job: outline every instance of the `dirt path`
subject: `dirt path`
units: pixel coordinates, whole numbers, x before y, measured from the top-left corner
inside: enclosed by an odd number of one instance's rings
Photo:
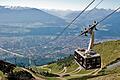
[[[70,74],[73,73],[79,73],[82,69],[83,68],[79,65],[80,66],[73,71],[69,72]]]
[[[37,80],[46,80],[37,76],[32,72],[29,70],[25,68],[20,68],[23,70],[28,72]]]
[[[64,73],[58,74],[62,80],[64,80],[63,76],[65,75],[67,71],[67,67],[64,67],[63,72]]]
[[[0,77],[0,80],[2,80],[2,77]]]
[[[63,73],[64,75],[67,71],[67,67],[64,67],[64,71]]]
[[[59,72],[56,74],[60,74],[64,72],[65,68],[64,68]]]

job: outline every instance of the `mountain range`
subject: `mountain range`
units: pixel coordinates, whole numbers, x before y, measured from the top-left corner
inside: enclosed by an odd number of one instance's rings
[[[0,32],[5,33],[5,31],[8,32],[14,33],[13,29],[17,31],[14,31],[18,33],[22,33],[19,31],[25,31],[28,35],[32,31],[32,32],[36,32],[36,31],[33,31],[34,28],[36,28],[41,31],[42,34],[48,32],[47,28],[46,28],[38,29],[41,27],[49,27],[54,28],[52,27],[56,27],[59,29],[53,29],[52,34],[56,34],[56,30],[58,34],[62,29],[60,30],[59,31],[60,27],[64,27],[63,28],[78,15],[81,11],[74,11],[68,10],[64,11],[60,10],[48,10],[42,9],[42,10],[34,8],[32,8],[16,7],[17,8],[12,7],[0,6],[0,26],[1,30]],[[71,27],[72,28],[78,32],[79,31],[83,30],[84,27],[86,27],[91,24],[94,20],[99,21],[105,17],[106,16],[114,10],[108,9],[109,10],[103,9],[98,9],[96,8],[92,10],[93,11],[89,10],[85,11],[74,23]],[[98,29],[99,31],[97,33],[97,37],[103,37],[104,34],[104,37],[109,37],[107,36],[114,37],[119,37],[120,29],[119,24],[120,26],[120,12],[118,11],[103,22],[98,25]],[[20,29],[24,27],[24,30],[22,30]],[[47,33],[48,36],[51,33]],[[39,32],[38,32],[36,33],[39,33],[41,32]],[[75,33],[70,33],[73,34]],[[45,29],[43,30],[41,29]]]
[[[115,13],[108,18],[97,26],[99,31],[97,31],[97,37],[109,37],[109,36],[111,37],[118,36],[119,38],[120,34],[120,26],[119,28],[120,22],[120,13],[119,11]],[[74,23],[76,26],[77,24],[77,27],[81,28],[82,31],[84,29],[82,28],[89,26],[87,25],[91,25],[94,20],[98,21],[98,22],[104,18],[109,14],[115,10],[107,9],[98,9],[96,8],[92,10],[88,10],[83,13]],[[62,18],[63,19],[65,19],[65,21],[69,22],[73,20],[81,11],[74,11],[66,10],[68,11],[53,10],[45,10],[45,12],[49,12],[47,13],[52,14]],[[61,13],[63,13],[62,17],[61,14]]]
[[[6,24],[11,23],[30,23],[28,24],[33,23],[31,24],[37,23],[36,26],[38,24],[43,26],[46,25],[59,25],[60,27],[60,25],[65,23],[66,22],[62,19],[58,17],[47,13],[38,9],[34,8],[21,8],[23,7],[14,8],[2,6],[0,6],[0,21],[1,25],[3,23],[8,23]]]

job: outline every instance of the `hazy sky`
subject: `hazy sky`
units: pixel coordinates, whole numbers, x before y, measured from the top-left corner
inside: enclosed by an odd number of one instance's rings
[[[30,7],[37,8],[42,9],[40,8],[44,9],[42,8],[49,9],[60,9],[64,10],[68,9],[75,10],[83,10],[81,9],[85,8],[86,5],[92,1],[93,0],[0,0],[0,5],[5,6],[3,5],[11,6],[15,6]],[[105,0],[97,7],[99,8],[114,9],[119,6],[120,6],[120,0]],[[96,5],[94,4],[96,4],[100,1],[102,0],[96,0],[93,5],[88,9],[90,9]]]

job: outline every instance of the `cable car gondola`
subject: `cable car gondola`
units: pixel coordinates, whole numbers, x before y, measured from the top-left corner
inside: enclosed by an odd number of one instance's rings
[[[88,69],[94,69],[102,67],[101,66],[101,59],[100,54],[97,53],[92,50],[87,53],[85,51],[87,50],[83,49],[76,49],[74,55],[75,59],[83,68]]]
[[[86,30],[82,32],[81,35],[85,34],[83,35],[85,35],[89,33],[91,37],[90,42],[88,48],[89,49],[76,49],[74,53],[74,57],[78,64],[79,63],[83,68],[87,69],[85,70],[92,69],[101,68],[101,58],[100,54],[97,53],[93,50],[92,50],[94,43],[94,30],[93,32],[94,28],[96,31],[96,27],[97,23],[95,22],[94,21],[93,25],[89,26],[89,28],[88,29],[84,29]]]

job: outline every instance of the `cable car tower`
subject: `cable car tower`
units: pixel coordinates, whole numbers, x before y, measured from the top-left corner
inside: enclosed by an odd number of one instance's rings
[[[92,69],[101,68],[101,59],[100,54],[97,53],[92,49],[94,45],[94,31],[97,30],[96,27],[98,23],[97,23],[95,20],[91,26],[90,24],[88,28],[84,28],[86,29],[80,33],[82,34],[79,35],[83,35],[88,36],[86,35],[90,34],[90,40],[89,45],[87,49],[83,49],[79,48],[81,49],[76,49],[74,53],[74,57],[78,64],[79,63],[83,68],[87,69],[85,70]]]

